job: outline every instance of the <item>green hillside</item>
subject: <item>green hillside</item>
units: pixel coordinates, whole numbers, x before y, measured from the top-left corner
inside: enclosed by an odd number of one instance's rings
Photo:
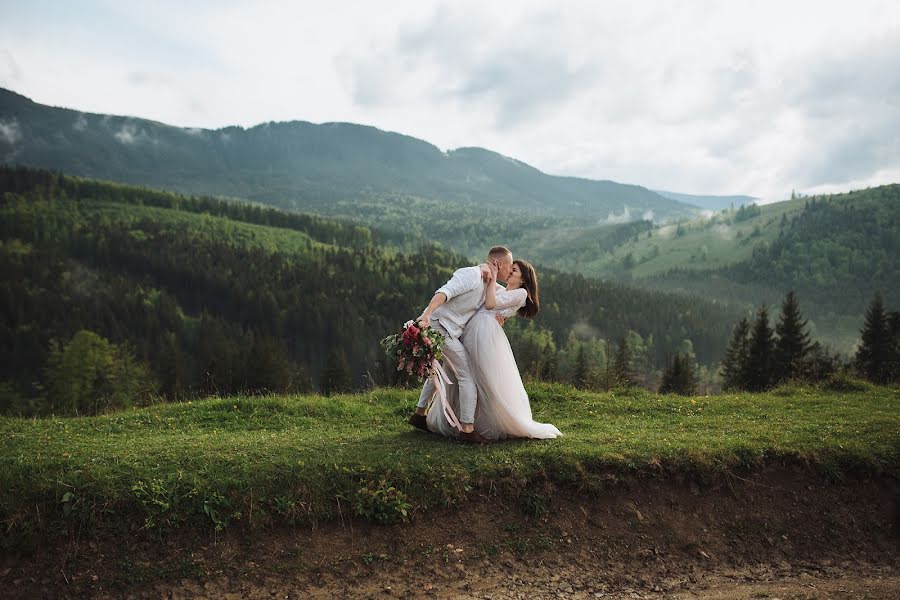
[[[0,140],[0,156],[4,163],[56,169],[71,174],[163,188],[179,192],[248,199],[280,207],[354,219],[397,234],[397,239],[412,248],[423,240],[439,243],[468,255],[501,239],[511,244],[519,230],[604,222],[611,213],[620,213],[627,205],[635,215],[651,211],[659,218],[691,214],[694,209],[638,186],[547,175],[519,161],[479,148],[462,148],[446,153],[422,140],[349,123],[314,124],[305,122],[267,123],[250,128],[230,127],[217,130],[185,129],[136,118],[91,114],[39,105],[11,91],[0,89],[0,120],[10,123],[16,134]]]
[[[0,409],[40,410],[47,377],[45,369],[53,343],[64,346],[81,330],[91,331],[115,344],[130,348],[138,361],[148,365],[163,395],[176,396],[256,390],[327,389],[337,384],[353,387],[394,380],[382,359],[378,341],[421,310],[436,288],[468,260],[430,245],[410,254],[381,246],[372,231],[349,223],[206,198],[189,197],[25,169],[0,169],[0,383]],[[538,373],[547,359],[558,361],[561,377],[568,377],[581,347],[587,344],[591,363],[599,369],[608,363],[606,340],[633,339],[636,365],[657,371],[677,348],[689,345],[703,365],[719,361],[737,313],[725,306],[544,269],[540,266],[542,310],[535,322],[512,319],[506,327],[523,372]]]
[[[712,298],[748,308],[761,304],[778,305],[786,292],[792,289],[798,293],[806,315],[812,317],[816,335],[848,352],[856,341],[864,309],[878,291],[890,306],[900,301],[900,188],[897,184],[842,194],[797,199],[761,206],[750,205],[734,210],[724,210],[706,217],[655,226],[645,222],[643,227],[635,223],[597,230],[592,243],[585,231],[573,233],[570,244],[559,243],[559,250],[547,263],[596,276],[619,279],[638,286]],[[615,245],[603,244],[608,239],[623,240]]]
[[[269,123],[250,128],[231,127],[218,130],[183,129],[134,118],[91,114],[40,105],[8,90],[0,90],[0,116],[13,132],[0,141],[0,154],[5,162],[50,167],[72,173],[199,194],[237,198],[338,219],[350,219],[363,226],[376,244],[412,253],[422,245],[437,245],[476,261],[486,247],[503,242],[519,255],[547,267],[654,289],[710,298],[745,312],[762,303],[777,304],[788,289],[795,288],[820,337],[849,352],[856,337],[863,309],[877,290],[884,293],[889,304],[897,304],[898,263],[888,258],[896,254],[898,194],[896,185],[815,199],[853,211],[853,231],[843,232],[845,215],[807,208],[808,198],[763,206],[757,216],[752,209],[725,209],[703,218],[684,202],[705,206],[741,205],[749,196],[691,196],[608,182],[550,176],[514,159],[475,147],[443,152],[422,140],[352,124]]]

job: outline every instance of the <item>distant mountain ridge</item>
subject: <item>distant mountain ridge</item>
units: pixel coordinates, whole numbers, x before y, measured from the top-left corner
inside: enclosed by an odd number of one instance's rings
[[[336,216],[353,216],[358,209],[403,210],[409,198],[425,199],[433,218],[454,218],[456,213],[441,214],[440,204],[449,203],[473,212],[497,208],[498,216],[514,209],[532,218],[550,218],[582,223],[600,223],[628,208],[631,215],[659,220],[694,214],[693,208],[640,186],[548,175],[522,162],[482,148],[460,148],[446,153],[423,140],[366,126],[347,123],[269,122],[246,129],[234,126],[215,130],[179,128],[140,118],[83,113],[76,110],[43,106],[11,91],[0,89],[0,155],[4,163],[58,169],[71,174],[171,189],[178,192],[244,198],[291,209],[310,210]]]
[[[670,199],[700,208],[708,210],[720,210],[728,208],[737,208],[746,204],[755,203],[759,198],[743,195],[718,196],[716,195],[695,195],[671,192],[659,190],[654,190],[657,194]]]

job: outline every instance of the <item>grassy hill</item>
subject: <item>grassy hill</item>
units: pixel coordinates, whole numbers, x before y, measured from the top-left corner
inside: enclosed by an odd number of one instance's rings
[[[6,440],[0,462],[0,535],[6,548],[79,527],[83,534],[140,528],[165,532],[177,528],[265,527],[273,523],[312,523],[354,513],[379,522],[396,522],[426,508],[465,503],[470,496],[488,493],[519,502],[524,511],[539,515],[549,501],[543,486],[546,482],[600,492],[612,480],[680,474],[712,479],[730,471],[747,472],[778,463],[811,465],[834,478],[857,472],[898,472],[900,433],[896,426],[899,390],[845,382],[834,389],[780,388],[770,393],[687,398],[660,396],[636,390],[594,394],[559,385],[535,384],[529,390],[536,419],[556,423],[565,437],[546,441],[513,441],[476,448],[410,430],[404,420],[418,396],[414,390],[378,389],[364,394],[326,398],[312,396],[229,397],[158,406],[95,417],[30,420],[0,417],[0,435]]]

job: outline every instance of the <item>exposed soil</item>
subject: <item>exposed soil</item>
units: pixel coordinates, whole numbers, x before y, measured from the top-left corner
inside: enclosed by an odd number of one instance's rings
[[[198,539],[186,535],[166,540],[94,540],[42,549],[28,557],[4,556],[0,562],[0,596],[11,598],[56,597],[137,598],[666,598],[783,598],[900,598],[900,483],[891,475],[832,484],[805,470],[771,469],[741,478],[730,474],[711,486],[656,478],[617,484],[601,495],[587,495],[568,489],[531,490],[526,508],[538,516],[525,516],[519,501],[485,496],[453,508],[416,512],[411,524],[383,527],[349,519],[320,526],[232,532],[223,537]]]

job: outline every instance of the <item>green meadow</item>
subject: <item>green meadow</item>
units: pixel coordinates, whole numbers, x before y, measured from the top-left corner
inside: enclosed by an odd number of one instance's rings
[[[310,523],[354,515],[380,522],[399,522],[428,507],[462,505],[471,495],[496,494],[530,500],[522,506],[535,506],[534,498],[557,484],[596,494],[626,478],[682,475],[707,480],[777,464],[802,464],[838,481],[855,472],[895,472],[900,464],[900,390],[855,382],[834,388],[791,385],[766,393],[692,397],[660,396],[636,388],[595,394],[556,384],[529,384],[535,419],[556,423],[565,437],[544,441],[517,440],[476,447],[410,429],[405,420],[417,397],[416,390],[378,389],[360,394],[328,397],[314,396],[226,397],[152,406],[96,417],[27,419],[0,417],[0,517],[4,546],[87,527],[100,532],[122,529],[160,531],[186,526],[200,529]]]

